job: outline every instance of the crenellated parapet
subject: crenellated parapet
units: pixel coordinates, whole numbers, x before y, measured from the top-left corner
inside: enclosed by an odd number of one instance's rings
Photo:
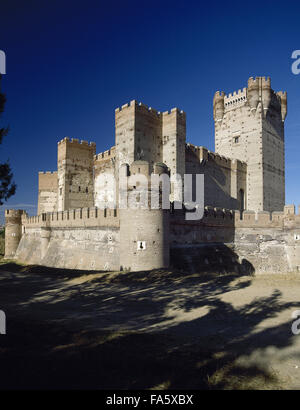
[[[238,211],[234,211],[235,227],[240,228],[293,228],[300,229],[300,205],[298,214],[295,213],[295,205],[287,205],[282,212],[277,211],[272,212],[262,211],[257,212],[251,211],[244,211],[242,214]]]
[[[162,112],[159,111],[151,107],[150,107],[143,103],[135,100],[133,100],[121,106],[116,108],[115,110],[115,114],[122,113],[126,114],[128,109],[130,109],[134,108],[140,112],[143,113],[148,113],[152,114],[156,116],[160,116],[160,117],[176,113],[182,116],[186,116],[185,112],[175,107],[170,110]]]
[[[52,212],[34,216],[23,215],[22,224],[25,229],[25,233],[28,228],[51,228],[90,227],[99,227],[104,226],[115,227],[119,227],[119,210],[115,209],[101,209],[94,207],[90,208],[84,208],[65,210],[67,211]]]
[[[181,224],[191,225],[218,226],[230,226],[236,228],[277,228],[300,229],[300,205],[298,214],[295,213],[295,205],[287,205],[282,212],[274,212],[260,211],[258,212],[246,210],[241,213],[239,210],[231,210],[217,207],[205,206],[202,220],[190,221],[185,221],[185,209],[175,210],[171,213],[171,223],[182,221]]]
[[[171,224],[179,224],[183,226],[201,226],[220,227],[222,226],[233,227],[234,223],[234,211],[219,207],[205,206],[203,215],[202,219],[196,220],[186,220],[186,212],[188,212],[184,209],[173,209],[171,213]]]
[[[250,110],[256,112],[260,102],[264,112],[268,111],[270,107],[276,108],[276,100],[278,103],[277,109],[281,111],[282,121],[284,121],[287,113],[287,93],[281,91],[276,93],[272,90],[270,77],[250,77],[248,80],[248,87],[233,92],[226,95],[224,92],[217,91],[214,96],[213,101],[213,110],[215,123],[216,122],[222,121],[225,114],[233,109],[241,107],[245,105],[249,106]]]
[[[39,171],[39,175],[57,175],[57,171]]]
[[[96,143],[94,142],[89,142],[85,140],[81,140],[74,138],[64,137],[62,140],[58,141],[57,145],[62,145],[64,144],[71,145],[74,147],[78,146],[81,147],[91,147],[91,149],[96,149]]]
[[[190,143],[186,143],[186,148],[188,152],[193,152],[199,159],[200,163],[209,162],[214,162],[217,166],[223,167],[242,170],[246,172],[247,168],[247,163],[243,161],[232,159],[209,150],[203,146],[197,146]]]
[[[255,77],[257,78],[250,77],[248,81],[247,98],[251,109],[256,111],[260,101],[266,117],[267,110],[277,111],[281,116],[282,121],[284,121],[286,117],[287,113],[287,93],[282,91],[276,92],[271,88],[271,81],[270,77]]]
[[[116,151],[115,146],[114,146],[110,148],[110,149],[95,155],[94,157],[94,161],[97,162],[99,162],[109,160],[116,157]]]

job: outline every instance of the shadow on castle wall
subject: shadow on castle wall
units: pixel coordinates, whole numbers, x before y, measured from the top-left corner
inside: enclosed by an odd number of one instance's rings
[[[175,210],[171,216],[170,233],[170,263],[173,268],[198,273],[231,274],[229,273],[253,275],[256,272],[254,266],[246,258],[242,258],[234,251],[235,231],[235,216],[231,213],[227,213],[220,209],[218,210],[207,206],[204,212],[204,219],[197,221],[185,221],[185,214],[183,210]]]
[[[231,196],[232,189],[231,176],[232,171],[230,165],[232,161],[228,160],[228,164],[221,166],[216,163],[213,159],[199,161],[199,157],[190,149],[186,149],[186,174],[195,174],[204,175],[204,191],[205,205],[207,206],[220,207],[228,209],[239,209],[239,201]],[[193,180],[193,189],[192,191],[195,195],[196,189],[195,180]],[[245,191],[245,186],[243,188]]]
[[[255,272],[254,266],[245,258],[240,258],[238,254],[228,245],[220,243],[212,243],[206,244],[179,245],[171,247],[170,254],[171,265],[175,268],[191,272],[213,273],[218,275],[231,274],[233,273],[241,275],[253,275]]]

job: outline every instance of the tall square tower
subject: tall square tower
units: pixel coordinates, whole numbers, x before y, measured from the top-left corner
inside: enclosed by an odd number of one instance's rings
[[[223,92],[216,92],[213,102],[215,129],[215,150],[218,154],[247,162],[247,186],[246,195],[244,199],[244,192],[240,192],[240,200],[245,202],[245,209],[257,211],[282,211],[285,204],[285,172],[284,123],[287,112],[287,92],[274,92],[271,87],[271,78],[259,77],[248,79],[248,87],[228,95]]]
[[[130,165],[137,160],[141,160],[149,162],[150,166],[150,173],[153,172],[153,165],[157,162],[162,162],[166,164],[170,170],[171,176],[175,174],[179,174],[183,180],[185,169],[185,152],[186,130],[186,114],[177,108],[162,113],[134,100],[115,110],[116,154],[116,174],[118,178],[118,169],[124,164]]]
[[[66,137],[58,143],[58,162],[57,185],[58,189],[57,196],[57,210],[62,211],[72,209],[94,206],[94,176],[93,174],[94,158],[96,148],[96,144],[92,142],[82,141],[80,143],[78,139],[70,139]]]

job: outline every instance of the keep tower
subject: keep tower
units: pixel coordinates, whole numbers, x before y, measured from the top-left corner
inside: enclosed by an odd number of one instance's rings
[[[240,192],[240,200],[244,202],[244,209],[259,211],[282,211],[285,204],[285,168],[284,123],[287,112],[287,92],[275,92],[271,87],[271,81],[269,77],[251,77],[248,81],[248,87],[226,95],[222,92],[216,91],[213,102],[213,106],[215,129],[215,151],[219,154],[247,162],[247,186],[245,198],[244,192]]]

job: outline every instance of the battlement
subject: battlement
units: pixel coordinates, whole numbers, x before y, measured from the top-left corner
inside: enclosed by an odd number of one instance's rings
[[[226,112],[229,109],[234,108],[245,103],[247,100],[247,89],[245,88],[241,89],[243,90],[239,89],[237,92],[235,91],[232,93],[230,93],[224,97],[224,104]]]
[[[31,217],[26,214],[22,216],[22,224],[25,228],[25,233],[27,228],[34,228],[45,227],[49,228],[54,227],[66,228],[71,227],[97,227],[104,226],[119,227],[119,209],[101,209],[94,207],[89,208],[82,208],[56,212],[45,213],[40,215],[32,216]]]
[[[82,146],[94,148],[96,147],[96,143],[94,142],[89,142],[84,140],[80,140],[75,138],[64,137],[63,139],[58,142],[58,145],[65,144],[71,144],[74,146],[78,145],[82,147],[84,147]]]
[[[236,166],[246,170],[247,164],[246,162],[234,159],[228,158],[230,157],[223,156],[209,150],[205,147],[201,146],[196,146],[190,143],[186,143],[186,148],[196,154],[200,161],[204,161],[204,160],[208,161],[212,160],[220,166],[227,166],[233,165],[236,169]]]
[[[175,107],[170,110],[163,112],[158,111],[152,107],[148,107],[148,106],[141,102],[138,103],[136,100],[133,100],[128,103],[125,104],[120,107],[115,108],[115,113],[118,113],[127,109],[128,108],[136,107],[138,110],[142,111],[146,111],[158,116],[164,116],[175,113],[175,112],[181,115],[186,116],[185,112]]]
[[[162,114],[163,117],[174,114],[175,113],[176,113],[184,117],[186,116],[186,115],[184,111],[179,109],[175,107],[175,108],[170,109],[172,110],[164,111]]]
[[[215,227],[228,226],[233,227],[234,223],[234,211],[223,208],[209,206],[205,206],[204,211],[203,217],[199,220],[187,221],[185,218],[186,214],[186,210],[182,209],[177,209],[179,210],[174,209],[171,214],[171,224],[191,226],[192,225],[199,226],[208,226]]]
[[[131,107],[135,107],[137,105],[137,101],[135,100],[134,100],[130,101],[131,102],[125,104],[120,107],[118,107],[115,109],[115,113],[117,113],[121,111],[123,111],[128,108]]]
[[[221,98],[221,99],[225,97],[225,93],[222,91],[216,91],[214,95],[214,100]]]
[[[233,213],[234,211],[223,208],[209,206],[205,206],[204,210],[204,214],[202,220],[203,223],[213,222],[219,224],[225,224],[232,223],[233,219]]]
[[[44,171],[46,172],[42,171],[39,171],[39,175],[57,175],[57,171]]]
[[[282,212],[273,212],[261,211],[257,212],[253,211],[244,211],[242,214],[238,211],[234,211],[235,223],[236,227],[266,228],[279,227],[295,227],[300,228],[300,205],[299,208],[298,214],[295,213],[295,205],[287,205]]]
[[[94,160],[96,161],[100,161],[108,159],[115,157],[116,153],[115,146],[114,146],[110,148],[110,149],[98,154],[94,155]]]
[[[145,111],[148,111],[156,115],[160,115],[161,113],[151,107],[149,107],[141,102],[138,102],[135,100],[130,101],[130,102],[123,105],[122,106],[115,109],[115,113],[118,113],[127,109],[128,108],[136,107],[137,109]]]
[[[229,99],[235,98],[242,97],[246,95],[246,91],[247,89],[246,87],[242,89],[238,89],[238,91],[235,91],[231,93],[225,94],[224,97],[225,101]]]
[[[258,212],[245,210],[242,214],[239,210],[232,210],[209,206],[205,206],[203,218],[197,221],[185,221],[185,210],[174,210],[172,215],[173,221],[177,222],[181,220],[181,224],[185,224],[189,225],[193,224],[197,225],[220,226],[231,226],[237,228],[288,228],[292,229],[295,228],[300,229],[300,205],[298,214],[295,213],[290,206],[285,207],[284,212],[272,212],[260,211]]]
[[[287,98],[287,92],[286,91],[282,92],[284,91],[279,91],[275,94],[281,98]]]
[[[5,218],[16,218],[21,217],[21,216],[26,214],[27,213],[23,210],[17,209],[5,209]]]
[[[269,77],[261,76],[254,77],[256,78],[250,77],[248,80],[248,87],[254,84],[257,85],[258,85],[259,81],[261,80],[263,86],[266,86],[271,87],[271,78],[268,76]]]

